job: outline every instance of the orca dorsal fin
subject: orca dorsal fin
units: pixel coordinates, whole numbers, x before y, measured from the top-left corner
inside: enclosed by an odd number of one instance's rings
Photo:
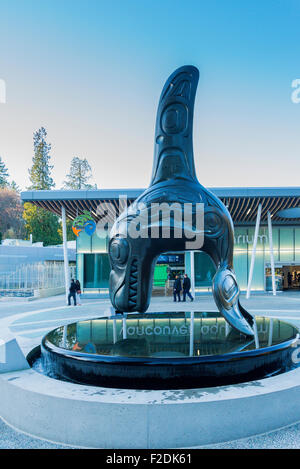
[[[193,119],[195,96],[199,78],[199,72],[197,68],[193,66],[183,66],[173,72],[166,82],[161,94],[157,114],[155,134],[155,144],[153,168],[152,172],[151,185],[172,179],[185,179],[197,181],[195,170],[193,150]]]

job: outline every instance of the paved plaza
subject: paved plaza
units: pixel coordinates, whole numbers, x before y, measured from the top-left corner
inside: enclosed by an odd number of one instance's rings
[[[58,326],[82,319],[99,317],[111,313],[111,305],[108,298],[98,299],[88,299],[82,300],[82,306],[65,306],[65,296],[58,296],[50,298],[31,301],[20,299],[16,300],[4,299],[0,300],[0,322],[1,330],[8,328],[16,337],[24,353],[28,353],[40,340],[46,332]],[[300,292],[295,291],[290,293],[279,293],[275,298],[272,294],[264,293],[253,294],[248,301],[242,293],[240,302],[250,311],[256,315],[264,315],[288,320],[300,328]],[[210,448],[300,448],[300,423],[270,433],[249,438],[210,446]],[[0,448],[66,448],[66,447],[41,440],[22,433],[13,429],[0,420]],[[216,308],[211,294],[200,294],[193,303],[174,303],[170,297],[153,297],[149,311],[182,311],[184,306],[185,311],[215,311]]]

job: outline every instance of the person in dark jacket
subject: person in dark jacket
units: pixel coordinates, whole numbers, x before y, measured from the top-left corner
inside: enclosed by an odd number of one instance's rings
[[[173,288],[173,292],[174,302],[176,302],[176,298],[178,298],[179,303],[181,301],[180,294],[180,293],[182,289],[181,281],[179,277],[177,276],[176,275]]]
[[[183,286],[183,299],[184,303],[186,300],[186,296],[187,294],[191,301],[193,301],[194,300],[190,292],[191,285],[191,281],[187,274],[184,275]]]
[[[81,305],[80,297],[81,291],[81,286],[79,280],[76,280],[75,284],[76,286],[76,301],[77,305]]]
[[[70,289],[69,287],[68,304],[70,307],[71,303],[71,297],[73,297],[74,305],[75,307],[76,305],[76,285],[73,278],[71,281]]]

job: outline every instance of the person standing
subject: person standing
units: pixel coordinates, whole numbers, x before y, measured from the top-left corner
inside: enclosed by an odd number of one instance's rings
[[[179,277],[177,276],[176,275],[173,288],[173,292],[174,302],[176,302],[176,298],[178,298],[178,302],[182,301],[181,300],[180,295],[180,293],[182,289],[181,281]]]
[[[288,282],[288,287],[291,288],[292,284],[292,275],[290,271],[289,271],[287,276]]]
[[[69,307],[71,304],[71,297],[73,297],[74,305],[75,307],[76,305],[76,285],[73,278],[72,280],[71,278],[71,284],[69,289],[68,302]]]
[[[76,280],[75,285],[76,283],[76,299],[77,305],[81,305],[80,297],[81,291],[81,286],[79,280]]]
[[[185,303],[187,294],[191,301],[195,300],[194,299],[191,294],[190,291],[191,285],[191,281],[187,274],[184,275],[183,286],[183,300]]]

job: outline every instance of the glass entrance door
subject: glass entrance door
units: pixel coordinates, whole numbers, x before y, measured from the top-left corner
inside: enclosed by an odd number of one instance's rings
[[[109,260],[107,254],[84,254],[84,285],[83,285],[85,289],[93,289],[108,288],[110,268]]]

